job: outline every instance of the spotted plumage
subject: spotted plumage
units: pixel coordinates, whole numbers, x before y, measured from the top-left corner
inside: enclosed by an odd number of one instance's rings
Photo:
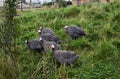
[[[46,41],[52,41],[58,44],[61,44],[62,42],[57,35],[54,35],[54,36],[49,33],[44,33],[46,34],[41,34],[41,36],[40,37]]]
[[[64,27],[66,32],[67,32],[67,34],[71,36],[72,39],[76,39],[82,36],[86,36],[85,32],[79,27],[77,26],[66,26]]]
[[[30,40],[32,41],[25,40],[25,42],[31,50],[38,51],[38,52],[42,51],[43,48],[41,42],[38,40]]]
[[[63,64],[69,65],[76,61],[79,57],[79,56],[72,51],[62,50],[57,50],[53,49],[56,47],[53,45],[52,46],[53,55],[58,63]]]
[[[52,45],[56,46],[55,47],[54,49],[56,50],[60,50],[61,49],[61,45],[54,43],[56,42],[49,41],[45,41],[45,40],[41,38],[39,39],[41,42],[45,53],[52,52],[51,44]]]
[[[40,27],[38,30],[38,32],[40,35],[43,34],[48,33],[52,35],[55,35],[53,31],[49,28],[44,28]]]

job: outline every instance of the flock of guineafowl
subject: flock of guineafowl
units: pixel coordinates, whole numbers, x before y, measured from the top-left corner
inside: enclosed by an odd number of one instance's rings
[[[56,59],[57,63],[62,64],[69,65],[76,61],[79,57],[79,55],[78,55],[74,52],[72,51],[62,50],[61,46],[62,42],[58,36],[56,35],[55,34],[50,28],[46,28],[40,27],[38,30],[38,32],[40,36],[40,38],[36,40],[35,39],[30,41],[29,40],[25,40],[25,42],[31,50],[33,50],[37,52],[42,52],[44,54],[50,53],[48,52],[51,51],[54,58]],[[64,28],[67,34],[74,40],[82,36],[86,36],[85,32],[78,26],[74,26],[76,25],[72,26],[65,26]]]

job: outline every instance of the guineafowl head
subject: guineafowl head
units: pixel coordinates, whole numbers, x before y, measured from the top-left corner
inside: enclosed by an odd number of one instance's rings
[[[39,30],[42,30],[43,28],[44,27],[39,27]]]
[[[39,40],[39,42],[43,45],[45,41],[44,39],[40,37]]]
[[[38,33],[41,34],[41,30],[39,28]]]
[[[54,48],[56,47],[52,44],[51,47]]]
[[[65,26],[64,29],[67,29],[68,27],[69,26]]]
[[[43,41],[43,40],[40,36],[39,41]]]
[[[25,40],[25,43],[28,44],[30,42],[27,40]]]
[[[52,43],[51,47],[54,52],[55,48],[55,47]]]

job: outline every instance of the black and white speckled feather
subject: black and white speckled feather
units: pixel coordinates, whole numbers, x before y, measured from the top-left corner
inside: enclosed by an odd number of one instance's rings
[[[40,30],[39,28],[38,32],[40,35],[43,34],[48,33],[52,35],[55,35],[53,31],[49,28],[44,28],[40,27]]]
[[[52,51],[53,49],[53,54],[55,58],[57,61],[58,62],[61,64],[64,64],[69,65],[76,61],[79,57],[79,56],[72,51],[60,50],[54,50],[54,47],[56,46],[52,45],[53,46],[52,49],[53,47]]]
[[[87,35],[85,33],[80,27],[76,26],[66,26],[64,27],[66,31],[72,38],[73,39],[77,39],[79,37]]]
[[[40,41],[38,40],[33,40],[29,41],[27,40],[25,41],[28,46],[31,50],[38,51],[42,51],[43,47]]]

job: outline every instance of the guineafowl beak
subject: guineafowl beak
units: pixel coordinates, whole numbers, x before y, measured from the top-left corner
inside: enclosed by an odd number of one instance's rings
[[[64,29],[67,29],[68,27],[69,26],[65,26]]]

